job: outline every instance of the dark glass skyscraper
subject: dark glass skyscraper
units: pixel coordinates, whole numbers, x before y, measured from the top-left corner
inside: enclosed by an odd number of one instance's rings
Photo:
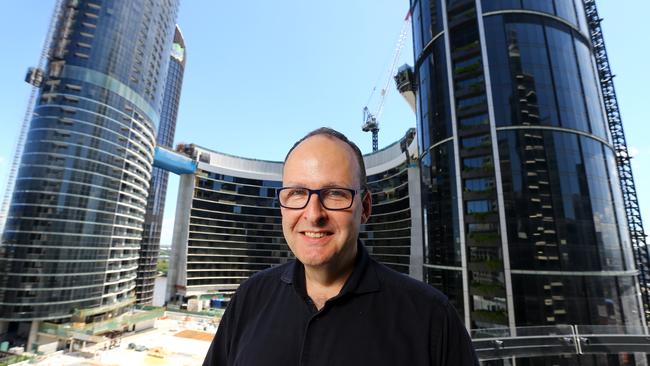
[[[418,134],[419,140],[425,246],[424,261],[425,280],[446,292],[471,329],[566,324],[637,325],[642,323],[638,285],[612,143],[608,130],[582,0],[529,1],[525,0],[412,0]]]
[[[147,304],[152,302],[156,272],[156,268],[159,251],[161,231],[169,173],[157,167],[153,167],[146,208],[143,234],[139,254],[138,266],[136,282],[136,299],[138,303]],[[167,74],[161,114],[157,137],[157,145],[172,149],[175,131],[184,71],[186,54],[184,41],[180,29],[176,26]]]
[[[53,36],[47,66],[23,153],[0,250],[0,319],[6,332],[20,332],[27,322],[32,322],[32,335],[39,321],[94,321],[116,316],[135,301],[135,278],[158,125],[179,0],[99,1],[64,0]]]

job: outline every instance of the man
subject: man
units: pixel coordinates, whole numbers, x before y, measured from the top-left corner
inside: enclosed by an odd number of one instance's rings
[[[283,188],[278,190],[284,237],[297,260],[257,273],[241,285],[228,307],[206,357],[203,365],[310,365],[446,365],[461,366],[478,364],[469,336],[446,297],[430,286],[393,271],[371,259],[358,238],[360,225],[368,220],[371,212],[371,194],[367,189],[364,163],[360,150],[341,133],[327,128],[321,128],[310,133],[294,145],[287,155],[283,172]]]

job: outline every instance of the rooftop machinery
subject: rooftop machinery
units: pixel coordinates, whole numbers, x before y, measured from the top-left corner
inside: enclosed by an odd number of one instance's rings
[[[378,150],[378,140],[379,122],[386,96],[390,90],[389,85],[394,76],[398,61],[403,47],[407,37],[411,19],[411,11],[409,10],[405,16],[402,28],[396,45],[392,62],[388,70],[388,74],[383,84],[377,104],[375,108],[371,110],[368,106],[372,99],[376,90],[377,86],[373,87],[373,89],[366,105],[363,109],[363,118],[362,131],[372,133],[372,142],[373,152]]]

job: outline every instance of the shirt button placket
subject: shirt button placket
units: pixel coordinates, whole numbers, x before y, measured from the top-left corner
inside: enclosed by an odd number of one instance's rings
[[[318,315],[314,315],[309,320],[305,331],[304,336],[302,347],[300,354],[300,361],[299,366],[307,366],[311,364],[310,360],[309,362],[310,357],[311,341],[310,332],[312,324],[318,320]]]

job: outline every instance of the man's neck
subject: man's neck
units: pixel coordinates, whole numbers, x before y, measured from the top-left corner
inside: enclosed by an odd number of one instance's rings
[[[304,266],[305,276],[305,284],[307,293],[319,310],[323,307],[326,301],[338,295],[354,269],[357,253],[356,246],[354,252],[346,258],[340,263],[329,264],[317,267]]]

